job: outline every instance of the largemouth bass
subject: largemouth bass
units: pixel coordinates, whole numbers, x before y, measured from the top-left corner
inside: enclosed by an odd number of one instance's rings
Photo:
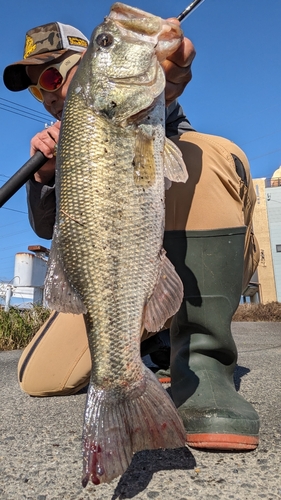
[[[45,297],[51,307],[62,312],[84,313],[92,360],[92,370],[85,411],[83,438],[84,455],[82,484],[108,482],[126,470],[135,452],[145,449],[182,447],[185,443],[185,431],[173,403],[152,372],[143,365],[140,355],[140,339],[144,328],[151,332],[157,332],[179,308],[183,297],[182,283],[162,249],[165,211],[165,180],[186,182],[187,176],[186,168],[180,152],[174,144],[165,138],[165,103],[164,99],[165,77],[160,63],[178,47],[182,39],[182,33],[179,27],[158,17],[120,3],[114,3],[108,16],[93,32],[89,46],[70,84],[63,115],[58,149],[56,179],[57,213],[45,290]]]

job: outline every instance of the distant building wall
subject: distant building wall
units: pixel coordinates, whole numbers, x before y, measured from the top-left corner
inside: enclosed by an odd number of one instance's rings
[[[277,301],[281,302],[281,182],[273,182],[279,179],[271,179],[271,187],[266,187],[266,198],[269,227],[270,239],[275,281]]]
[[[253,219],[254,232],[258,241],[260,249],[260,262],[257,271],[258,279],[260,286],[260,300],[262,303],[266,303],[277,300],[276,288],[272,255],[271,248],[271,241],[268,216],[267,205],[266,184],[265,179],[254,179],[253,181],[256,192],[257,199]]]

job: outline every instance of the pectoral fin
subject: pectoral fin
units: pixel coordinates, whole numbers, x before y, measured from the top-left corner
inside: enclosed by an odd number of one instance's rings
[[[176,182],[186,182],[188,178],[188,174],[185,163],[183,159],[182,154],[179,148],[170,140],[166,138],[165,146],[164,151],[164,176],[171,181]],[[170,183],[166,183],[166,189],[170,187]]]
[[[85,314],[87,311],[78,293],[67,279],[62,259],[58,250],[59,248],[59,235],[56,227],[55,226],[50,255],[48,262],[48,268],[45,281],[44,294],[45,301],[50,308],[62,313]]]
[[[152,186],[155,180],[156,171],[154,155],[154,144],[153,137],[140,128],[137,131],[135,145],[134,170],[134,181],[137,186],[146,188]]]
[[[149,332],[157,332],[163,327],[167,320],[175,314],[179,309],[183,299],[183,284],[174,267],[167,257],[164,249],[162,249],[160,257],[161,265],[157,282],[152,295],[149,299],[146,306],[144,316],[144,327]]]

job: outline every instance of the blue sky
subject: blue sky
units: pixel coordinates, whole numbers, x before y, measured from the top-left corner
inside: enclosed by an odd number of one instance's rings
[[[281,164],[281,1],[277,0],[205,0],[182,24],[185,35],[193,41],[197,51],[197,55],[193,64],[193,79],[179,100],[194,127],[199,131],[224,136],[234,141],[243,148],[249,158],[253,177],[270,177]],[[51,0],[47,2],[38,2],[33,6],[24,0],[11,0],[1,5],[1,31],[2,47],[0,57],[0,74],[7,65],[22,58],[26,30],[38,25],[56,21],[74,25],[89,37],[94,28],[109,11],[112,1],[82,0]],[[30,139],[53,119],[27,91],[14,93],[5,89],[1,77],[0,86],[1,140],[0,147],[0,186],[28,160]],[[14,272],[14,257],[17,252],[26,252],[28,245],[39,244],[50,247],[50,242],[37,237],[29,226],[27,215],[25,189],[23,188],[0,209],[0,280],[12,280]],[[170,2],[159,0],[130,0],[130,4],[166,18],[178,15],[192,1],[176,0]],[[22,111],[37,114],[29,118],[19,115]]]

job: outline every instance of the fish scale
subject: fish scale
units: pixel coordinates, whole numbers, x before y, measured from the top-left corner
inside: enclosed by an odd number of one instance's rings
[[[107,332],[105,347],[95,335],[90,349],[105,359],[105,352],[121,352],[121,364],[123,360],[122,350],[116,349],[116,340],[124,329],[131,343],[134,336],[139,345],[142,313],[146,297],[152,293],[156,279],[158,254],[162,246],[162,234],[155,233],[153,239],[147,237],[151,234],[151,226],[162,226],[164,214],[163,200],[164,196],[163,174],[160,170],[158,174],[162,198],[156,197],[155,193],[159,188],[155,186],[148,196],[143,197],[143,191],[136,188],[132,173],[133,146],[135,137],[134,132],[124,131],[124,145],[120,154],[115,155],[113,169],[107,169],[108,161],[105,155],[100,155],[98,148],[90,157],[88,145],[86,151],[87,163],[96,174],[87,180],[87,186],[78,184],[83,179],[83,142],[77,156],[72,141],[67,141],[58,153],[58,161],[60,165],[61,203],[59,208],[60,228],[65,266],[69,269],[71,280],[75,288],[79,287],[89,314],[93,317],[93,331]],[[64,131],[64,122],[68,123],[68,118],[74,124],[71,131],[72,137],[78,134],[83,124],[92,121],[92,112],[86,107],[82,113],[79,97],[74,95],[76,104],[71,107],[70,117],[65,116],[62,126],[62,137],[69,132],[67,127]],[[95,130],[104,129],[110,147],[116,152],[123,139],[113,126],[98,117],[95,121]],[[118,368],[118,373],[114,373],[111,362],[103,363],[108,372],[103,376],[107,379],[111,376],[118,381],[118,374],[122,372],[116,359],[115,364]],[[79,204],[76,197],[69,194],[81,189]],[[142,300],[138,300],[138,308],[133,296],[143,295]],[[86,246],[80,244],[84,240],[94,243]],[[115,215],[121,205],[122,209],[121,217]],[[114,184],[116,190],[108,189]],[[83,275],[83,289],[80,282]],[[122,282],[122,288],[115,286]],[[139,269],[143,271],[141,280]],[[89,260],[93,265],[88,266]],[[71,110],[80,110],[79,113]],[[113,344],[108,347],[107,343]]]
[[[84,314],[92,361],[92,371],[85,410],[83,434],[83,487],[90,480],[95,484],[108,482],[125,471],[136,451],[152,448],[174,448],[185,444],[185,430],[172,402],[153,374],[143,365],[140,355],[140,339],[144,328],[155,333],[179,309],[183,294],[182,283],[162,249],[163,241],[165,210],[164,177],[177,182],[186,182],[187,174],[180,152],[165,136],[164,74],[158,59],[169,55],[180,45],[182,34],[179,27],[152,15],[117,2],[103,23],[94,31],[88,48],[70,84],[63,114],[57,159],[56,183],[57,213],[45,289],[46,298],[50,306],[60,311]]]

